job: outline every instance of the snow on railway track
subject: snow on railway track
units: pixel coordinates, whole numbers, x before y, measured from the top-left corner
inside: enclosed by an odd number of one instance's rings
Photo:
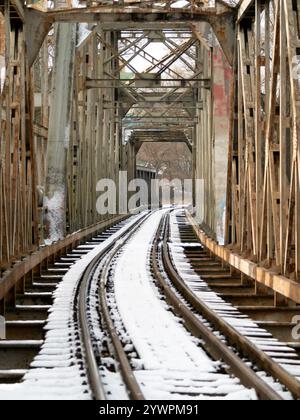
[[[170,237],[169,248],[173,263],[178,273],[192,291],[198,297],[212,310],[239,333],[241,334],[272,359],[285,370],[300,381],[300,360],[295,350],[289,347],[275,338],[268,332],[264,329],[260,327],[252,320],[248,316],[243,314],[230,303],[226,302],[216,293],[207,284],[193,269],[184,253],[184,250],[191,247],[195,248],[198,245],[194,243],[181,243],[180,227],[185,227],[189,224],[184,220],[184,215],[181,209],[172,213],[170,217]],[[285,398],[290,399],[291,395],[283,390],[279,383],[274,383],[272,378],[267,378],[264,372],[257,373],[264,378]]]
[[[181,324],[179,319],[175,317],[160,295],[153,282],[149,268],[150,264],[150,254],[153,241],[161,220],[166,211],[161,211],[153,214],[143,225],[124,248],[123,252],[116,262],[115,270],[113,275],[114,279],[115,297],[118,310],[126,330],[140,358],[142,369],[135,369],[135,375],[142,389],[146,399],[220,399],[224,398],[231,399],[256,399],[254,392],[243,387],[238,380],[219,370],[219,364],[211,360],[201,348],[198,340],[192,337]]]
[[[35,358],[22,383],[0,385],[0,399],[4,400],[25,399],[63,399],[78,400],[91,399],[90,389],[87,382],[82,359],[78,320],[76,318],[76,295],[83,273],[96,256],[109,244],[113,244],[117,239],[140,219],[144,218],[145,212],[115,226],[112,235],[109,231],[103,234],[105,241],[99,244],[97,238],[92,242],[78,248],[78,258],[73,253],[74,259],[73,264],[60,283],[54,293],[54,302],[49,311],[49,316],[45,328],[47,332],[44,342],[39,353]]]
[[[96,240],[77,248],[70,257],[75,259],[54,293],[55,299],[46,324],[46,337],[22,383],[11,385],[0,385],[0,399],[91,399],[95,395],[90,376],[87,352],[92,352],[94,361],[94,373],[104,398],[124,400],[137,395],[138,399],[159,400],[244,399],[257,399],[256,392],[243,386],[238,378],[228,374],[223,363],[211,359],[201,341],[190,334],[183,324],[183,319],[176,316],[159,288],[153,273],[153,250],[162,246],[157,235],[169,210],[165,209],[150,214],[146,212],[133,217],[102,234],[100,244]],[[182,251],[191,244],[181,244],[179,227],[183,222],[179,212],[172,212],[170,218],[171,226],[169,247],[174,266],[189,288],[223,319],[296,377],[300,376],[300,363],[294,351],[278,341],[231,305],[223,301],[192,269]],[[263,372],[257,372],[284,398],[292,397]],[[121,348],[122,357],[119,358],[114,335]],[[83,338],[83,331],[89,331],[87,342]],[[207,321],[201,317],[200,321],[208,327]],[[127,381],[126,368],[122,367],[122,358],[127,366]],[[162,267],[161,275],[168,276]],[[130,382],[134,382],[137,386],[130,386]],[[84,324],[80,314],[84,314]]]

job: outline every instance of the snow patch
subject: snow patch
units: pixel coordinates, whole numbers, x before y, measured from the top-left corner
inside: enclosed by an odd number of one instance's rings
[[[234,328],[260,349],[264,351],[284,368],[298,376],[299,372],[293,366],[295,361],[300,362],[295,351],[284,344],[273,338],[271,334],[264,329],[258,327],[256,323],[247,316],[242,314],[239,310],[230,303],[227,302],[210,288],[207,282],[200,277],[194,270],[185,254],[182,252],[185,247],[181,242],[181,238],[179,226],[188,226],[182,210],[178,210],[170,215],[170,235],[171,239],[169,245],[170,253],[175,266],[179,274],[193,293],[211,309],[220,315],[230,326]],[[270,375],[263,378],[274,388],[278,387],[277,391],[286,399],[291,399],[291,394],[285,391],[281,385],[276,383]],[[289,360],[290,366],[288,369],[285,359]],[[258,375],[265,376],[265,372],[258,372]]]
[[[89,36],[92,32],[89,28],[89,25],[86,23],[80,23],[78,26],[78,34],[77,47],[81,47],[80,46]]]
[[[0,56],[0,93],[2,93],[5,81],[6,75],[5,59],[4,56]]]
[[[65,130],[64,145],[65,149],[67,149],[68,151],[70,139],[70,126],[69,124],[66,128],[65,126]]]
[[[62,219],[62,214],[64,214],[65,202],[65,191],[62,189],[58,189],[50,200],[46,195],[44,199],[44,204],[47,209],[48,215],[47,217],[49,225],[48,227],[49,231],[49,238],[45,242],[46,245],[50,245],[55,242],[64,238],[64,222]]]

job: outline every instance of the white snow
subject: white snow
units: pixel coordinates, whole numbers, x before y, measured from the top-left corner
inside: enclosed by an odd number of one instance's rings
[[[65,200],[65,191],[58,189],[55,193],[51,199],[45,196],[44,201],[44,205],[47,210],[48,214],[47,218],[49,222],[49,238],[45,242],[46,245],[50,245],[54,242],[59,241],[57,240],[63,239],[63,233],[64,229],[62,227],[62,211],[64,210]]]
[[[116,314],[115,321],[117,325],[122,326],[128,336],[127,350],[139,353],[134,359],[136,377],[147,399],[172,400],[235,399],[256,399],[255,392],[244,388],[237,379],[219,371],[219,364],[211,360],[200,346],[200,342],[189,334],[182,324],[182,320],[172,313],[154,284],[149,268],[151,244],[162,217],[167,210],[163,210],[154,213],[147,219],[126,245],[116,261],[113,273],[115,292],[113,296]],[[73,315],[74,301],[78,284],[85,269],[96,256],[145,215],[145,213],[130,219],[121,229],[100,245],[95,245],[93,249],[72,266],[58,286],[54,294],[55,300],[50,310],[46,326],[46,338],[39,353],[32,363],[31,369],[27,372],[23,383],[14,385],[0,385],[0,399],[35,399],[82,400],[91,398],[84,371],[75,352],[81,351]],[[180,243],[178,225],[175,214],[171,219],[171,253],[178,270],[192,290],[212,308],[223,315],[225,320],[262,348],[278,358],[286,369],[300,376],[300,366],[294,358],[295,353],[276,340],[247,317],[241,314],[231,305],[225,302],[207,286],[192,269],[182,252],[184,244]],[[109,399],[128,399],[126,391],[119,374],[110,372],[103,366],[100,372]],[[97,308],[97,301],[92,296],[96,296],[96,283],[91,289],[91,305],[94,312]],[[282,392],[281,384],[275,384],[271,377],[266,379],[278,392]],[[97,333],[97,337],[101,342],[102,335],[100,329]],[[265,377],[264,372],[259,372],[260,376]],[[289,398],[289,394],[285,393],[284,397]]]
[[[89,28],[89,25],[86,23],[79,23],[78,26],[78,35],[77,44],[77,48],[79,48],[84,41],[89,37],[92,32]]]
[[[80,344],[76,335],[77,331],[73,317],[74,301],[78,284],[86,268],[96,256],[105,249],[108,243],[112,243],[138,220],[145,215],[144,214],[131,218],[121,229],[100,245],[95,246],[95,248],[72,266],[58,286],[54,294],[55,299],[53,305],[50,310],[46,326],[46,337],[40,352],[35,358],[22,383],[10,385],[0,385],[0,400],[34,400],[38,399],[45,400],[82,400],[91,398],[84,373],[75,354],[77,349]]]
[[[264,351],[284,368],[290,372],[294,372],[298,376],[300,371],[294,367],[295,359],[299,359],[296,353],[293,349],[273,338],[271,334],[258,326],[255,322],[245,315],[241,314],[233,305],[225,301],[217,294],[210,289],[208,285],[193,269],[183,252],[185,245],[181,243],[179,228],[178,216],[182,216],[182,209],[172,213],[170,220],[170,235],[171,239],[169,246],[172,258],[178,272],[197,297],[198,297],[209,307],[221,315],[226,322],[247,338],[260,349]],[[287,399],[291,398],[290,394],[283,391],[279,384],[279,392]],[[273,387],[277,386],[272,378],[268,378]],[[291,365],[288,369],[288,361],[290,361]],[[297,379],[300,380],[300,375]]]
[[[5,58],[4,56],[0,56],[0,93],[2,93],[5,81],[6,73]]]
[[[144,366],[144,370],[136,370],[136,376],[147,399],[192,399],[227,398],[229,394],[242,393],[245,399],[251,399],[255,397],[253,393],[240,385],[238,381],[225,374],[220,375],[217,371],[216,363],[211,360],[190,335],[161,299],[158,290],[154,287],[150,272],[144,268],[149,266],[149,257],[152,241],[165,210],[155,213],[147,220],[126,246],[123,253],[117,262],[114,275],[115,287],[115,296],[119,312],[125,327]]]
[[[65,129],[64,146],[67,151],[69,149],[70,135],[70,125],[68,124],[65,128]]]

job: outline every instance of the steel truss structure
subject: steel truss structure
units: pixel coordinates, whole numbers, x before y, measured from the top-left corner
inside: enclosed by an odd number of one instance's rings
[[[227,241],[234,249],[254,261],[262,263],[267,267],[276,267],[278,272],[299,281],[300,267],[299,181],[300,91],[298,66],[300,39],[299,25],[300,7],[298,3],[287,0],[261,2],[257,0],[244,10],[240,10],[237,23],[237,34],[233,107],[232,112],[232,133],[229,156],[228,201],[227,223],[228,231]]]
[[[70,125],[67,148],[62,148],[61,161],[65,158],[66,202],[64,207],[67,233],[104,221],[95,208],[97,181],[105,176],[117,181],[121,169],[128,169],[130,179],[134,177],[136,153],[144,142],[161,141],[184,141],[193,153],[194,177],[204,179],[204,228],[214,238],[219,217],[216,210],[217,185],[215,167],[218,159],[228,161],[226,222],[226,253],[241,262],[238,266],[247,275],[251,272],[258,282],[265,283],[265,273],[258,278],[253,273],[262,267],[278,277],[277,294],[299,301],[300,246],[299,193],[300,169],[299,161],[300,109],[299,61],[300,41],[300,7],[295,0],[244,0],[234,7],[221,0],[211,1],[141,1],[133,0],[80,2],[80,6],[72,7],[71,2],[51,2],[24,3],[20,0],[1,0],[0,4],[2,36],[5,40],[5,79],[1,94],[0,237],[0,266],[2,271],[38,247],[43,240],[44,222],[43,187],[47,181],[47,157],[56,140],[51,109],[70,109]],[[216,80],[214,58],[217,45],[217,40],[231,68],[231,109],[228,160],[217,156],[216,132],[218,125],[216,110]],[[58,59],[60,45],[56,44],[53,29],[65,24],[77,24],[77,38],[67,77],[71,95],[70,101],[58,95],[59,103],[50,94],[53,81],[63,69]],[[156,45],[165,53],[157,54]],[[143,63],[142,71],[136,63]]]

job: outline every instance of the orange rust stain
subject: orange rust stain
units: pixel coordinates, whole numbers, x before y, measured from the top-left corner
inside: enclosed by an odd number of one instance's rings
[[[223,53],[221,48],[214,48],[213,66],[214,64],[215,79],[213,89],[214,99],[215,105],[215,116],[220,117],[230,118],[230,89],[232,77],[233,75],[232,70]]]
[[[5,33],[4,18],[2,14],[0,12],[0,55],[5,55]]]

